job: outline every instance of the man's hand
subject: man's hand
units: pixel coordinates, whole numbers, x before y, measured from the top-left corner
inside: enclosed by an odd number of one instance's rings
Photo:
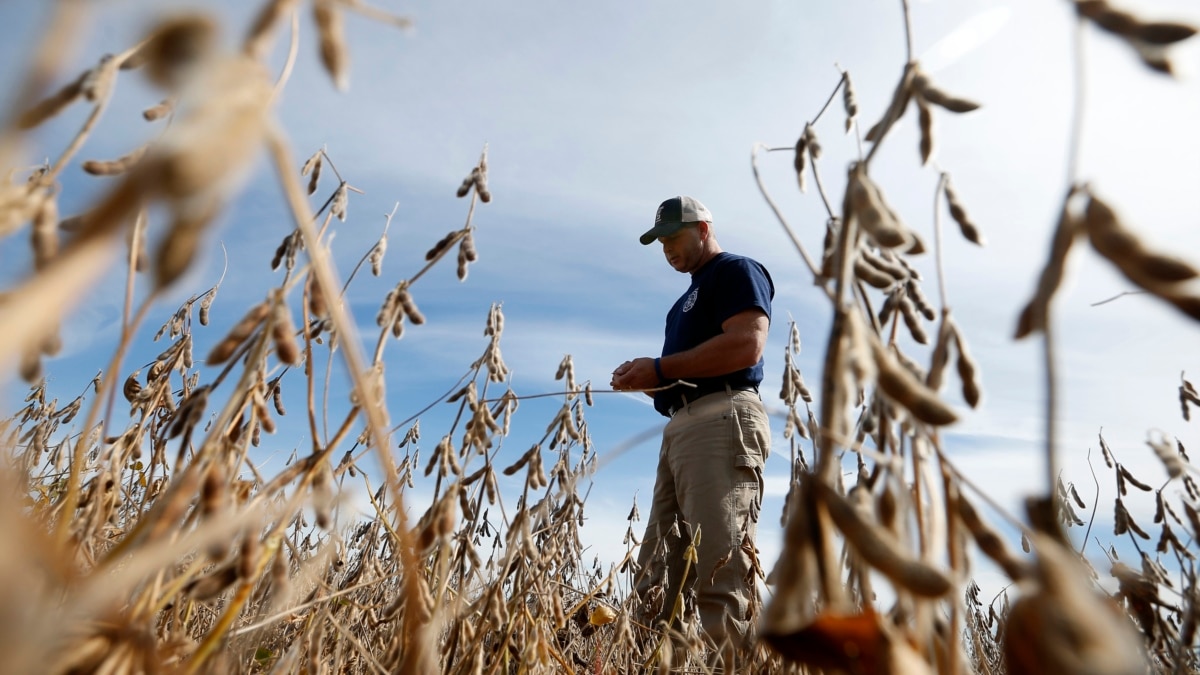
[[[732,316],[721,324],[723,332],[688,350],[672,354],[659,360],[668,383],[679,379],[720,377],[754,365],[761,359],[770,320],[761,309],[752,308]],[[658,378],[653,358],[640,357],[623,363],[615,369],[610,383],[614,390],[643,390],[656,388],[666,384]],[[646,392],[652,397],[654,392]]]
[[[655,371],[653,358],[640,357],[630,361],[624,362],[614,370],[610,384],[614,390],[622,391],[629,390],[643,390],[658,387],[661,383]]]

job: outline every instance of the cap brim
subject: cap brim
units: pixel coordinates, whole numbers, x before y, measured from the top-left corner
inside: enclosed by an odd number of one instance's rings
[[[671,235],[683,228],[685,224],[680,222],[668,223],[657,225],[649,230],[640,237],[641,244],[648,245],[654,242],[660,237]]]

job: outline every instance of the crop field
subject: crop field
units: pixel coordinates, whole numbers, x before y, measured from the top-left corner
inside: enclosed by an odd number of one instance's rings
[[[800,327],[777,317],[774,331],[788,335],[778,379],[783,445],[773,449],[790,467],[777,560],[745,543],[762,599],[753,607],[754,633],[719,663],[699,624],[691,594],[634,593],[641,523],[635,500],[611,564],[600,564],[581,539],[592,477],[605,457],[590,435],[588,415],[608,389],[578,376],[573,356],[553,357],[557,391],[517,394],[503,352],[506,315],[499,300],[479,320],[484,347],[453,387],[424,397],[453,413],[443,427],[390,408],[386,374],[407,333],[427,324],[421,282],[450,268],[464,285],[481,265],[476,222],[493,199],[487,144],[457,190],[461,224],[427,237],[422,263],[402,270],[387,253],[394,209],[373,244],[356,251],[337,239],[357,191],[333,149],[299,150],[271,110],[283,104],[297,54],[315,51],[334,86],[348,83],[354,31],[404,29],[409,20],[355,0],[257,0],[250,24],[231,26],[206,10],[162,17],[137,42],[80,72],[68,72],[62,53],[86,27],[87,2],[55,0],[35,50],[25,56],[0,125],[0,246],[29,260],[29,270],[0,290],[0,377],[7,407],[0,416],[0,673],[193,673],[536,674],[540,673],[1167,674],[1200,672],[1196,541],[1200,534],[1200,475],[1182,442],[1160,433],[1148,442],[1169,480],[1157,485],[1101,440],[1096,480],[1117,485],[1112,532],[1095,529],[1098,506],[1076,488],[1091,477],[1064,475],[1056,430],[1055,296],[1070,279],[1067,257],[1084,250],[1169,310],[1200,321],[1193,251],[1162,251],[1119,217],[1118,197],[1099,193],[1070,167],[1058,217],[1029,299],[1014,322],[1016,338],[1038,343],[1047,394],[1046,431],[1025,512],[1013,515],[955,465],[942,436],[962,415],[946,392],[972,407],[985,405],[971,327],[949,308],[955,282],[942,271],[948,240],[983,247],[987,235],[948,167],[939,173],[934,221],[917,223],[894,207],[871,164],[901,119],[916,119],[921,141],[911,159],[914,172],[931,161],[937,133],[980,105],[944,88],[911,52],[911,9],[901,1],[909,45],[886,109],[864,110],[851,71],[840,71],[787,147],[754,146],[746,190],[758,190],[795,249],[796,265],[775,278],[795,277],[832,312],[819,371],[800,373]],[[215,282],[169,304],[213,242],[210,230],[235,207],[241,179],[259,157],[290,220],[260,264],[273,270],[271,284],[252,288]],[[98,279],[116,270],[125,283],[114,349],[89,353],[95,377],[83,392],[53,386],[63,326]],[[1152,78],[1172,72],[1172,49],[1196,33],[1188,24],[1141,16],[1101,0],[1060,0],[1088,27],[1121,42]],[[135,77],[155,87],[162,99],[134,123],[159,125],[152,139],[116,159],[89,159],[96,132],[123,84]],[[823,246],[809,250],[764,174],[780,171],[827,215]],[[39,164],[25,150],[57,115],[87,109],[83,124]],[[65,173],[83,171],[100,181],[85,210],[61,214]],[[399,278],[365,315],[345,299],[364,278]],[[283,433],[304,440],[285,459],[257,461],[264,440]],[[499,450],[515,424],[537,427],[540,437],[529,448]],[[1184,375],[1177,390],[1184,423],[1200,408],[1200,392]],[[982,561],[1010,582],[996,595],[971,579]],[[824,145],[855,146],[857,159],[845,167],[823,163]],[[1081,553],[1087,541],[1103,542],[1108,568]],[[670,624],[650,625],[646,607],[673,607]],[[919,273],[917,255],[933,261],[936,275]],[[316,29],[310,36],[296,29],[302,12]],[[234,49],[217,39],[220,30],[240,36]],[[235,317],[220,329],[210,319],[219,311]],[[343,276],[333,258],[357,261]]]

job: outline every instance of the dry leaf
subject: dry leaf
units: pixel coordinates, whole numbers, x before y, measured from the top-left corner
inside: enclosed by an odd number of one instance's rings
[[[598,604],[591,612],[588,619],[589,623],[594,626],[600,626],[609,624],[616,620],[617,616],[617,612],[606,604]]]

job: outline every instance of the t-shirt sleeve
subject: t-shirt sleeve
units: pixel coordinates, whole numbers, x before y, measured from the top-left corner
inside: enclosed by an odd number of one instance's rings
[[[738,313],[755,308],[762,310],[770,320],[771,306],[774,293],[773,283],[765,267],[753,260],[746,258],[741,258],[731,261],[723,266],[717,280],[720,298],[717,320],[722,323]]]

